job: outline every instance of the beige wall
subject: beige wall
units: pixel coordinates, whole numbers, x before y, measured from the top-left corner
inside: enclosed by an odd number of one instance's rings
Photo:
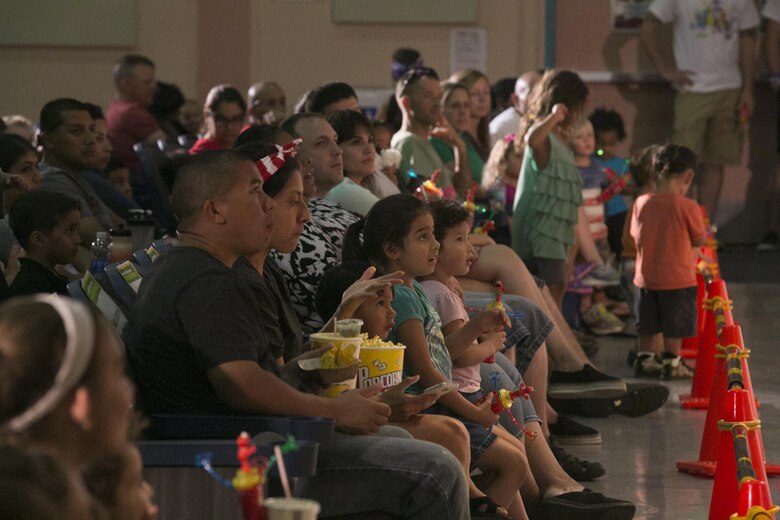
[[[252,81],[271,78],[279,82],[287,91],[290,105],[307,89],[326,81],[343,80],[360,87],[390,87],[389,67],[391,51],[402,44],[422,50],[426,62],[445,76],[449,74],[449,25],[337,25],[330,22],[330,0],[283,2],[276,0],[235,0],[227,3],[216,0],[135,0],[137,45],[133,48],[98,48],[0,47],[0,114],[21,113],[35,121],[43,103],[56,97],[69,96],[106,106],[114,94],[110,71],[118,57],[129,52],[145,53],[156,62],[158,79],[178,84],[186,95],[202,101],[208,89],[216,83],[229,82],[244,91]],[[480,0],[478,25],[488,32],[488,74],[492,80],[515,75],[527,69],[540,67],[543,62],[543,0]]]
[[[196,95],[197,89],[198,55],[193,51],[197,46],[198,3],[187,0],[136,0],[136,23],[137,47],[123,49],[27,47],[0,47],[0,114],[20,113],[35,121],[43,104],[53,98],[66,96],[89,101],[106,106],[113,96],[111,70],[118,57],[129,52],[135,52],[147,55],[156,62],[158,78],[178,84],[187,95]]]
[[[449,75],[449,43],[450,25],[337,25],[330,21],[330,1],[282,2],[271,0],[257,0],[251,3],[254,40],[252,51],[252,80],[274,79],[285,89],[291,106],[308,88],[328,81],[343,80],[357,87],[391,87],[390,69],[391,54],[398,46],[408,46],[420,50],[426,65],[433,67],[443,76]],[[543,0],[480,0],[478,27],[486,28],[488,35],[488,74],[491,80],[515,75],[527,69],[543,65]]]

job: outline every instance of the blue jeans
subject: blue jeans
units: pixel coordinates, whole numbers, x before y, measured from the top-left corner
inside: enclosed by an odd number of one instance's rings
[[[469,519],[468,484],[466,476],[457,460],[443,447],[426,441],[384,436],[358,436],[335,433],[331,443],[320,446],[316,476],[309,480],[306,497],[318,501],[322,508],[321,517],[345,515],[371,511],[378,511],[409,519]]]
[[[495,389],[492,377],[492,373],[498,373],[498,382],[499,388],[504,388],[511,391],[515,390],[523,381],[522,377],[511,361],[499,352],[495,356],[495,364],[481,363],[480,368],[482,380],[482,388],[488,391]],[[519,397],[514,399],[511,411],[516,420],[523,425],[529,422],[541,422],[530,399]],[[523,433],[503,411],[499,416],[499,424],[516,437],[523,438]]]
[[[510,294],[504,294],[502,300],[507,310],[512,327],[507,331],[507,339],[505,343],[505,349],[516,345],[516,364],[519,371],[524,372],[527,368],[536,352],[552,330],[554,325],[539,307],[530,300],[521,296]],[[464,296],[465,304],[472,308],[481,309],[496,298],[491,293],[477,292],[465,292]],[[512,311],[519,311],[523,315],[519,319],[513,316]]]

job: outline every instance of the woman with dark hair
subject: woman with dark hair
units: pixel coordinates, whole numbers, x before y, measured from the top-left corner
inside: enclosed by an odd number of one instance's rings
[[[360,215],[365,215],[378,199],[366,186],[366,182],[374,176],[376,152],[373,143],[371,124],[367,117],[358,112],[346,110],[333,113],[326,119],[338,135],[337,141],[342,151],[342,155],[344,174],[344,180],[329,192],[325,199],[340,205],[344,209]]]
[[[237,89],[230,85],[223,84],[213,87],[208,93],[204,108],[206,131],[205,135],[196,141],[189,151],[191,155],[208,150],[218,150],[231,148],[240,134],[245,124],[246,106],[245,100]]]
[[[179,111],[186,101],[183,94],[177,85],[157,81],[154,99],[148,110],[155,118],[160,128],[166,135],[168,140],[175,141],[179,135],[186,133],[179,121]]]

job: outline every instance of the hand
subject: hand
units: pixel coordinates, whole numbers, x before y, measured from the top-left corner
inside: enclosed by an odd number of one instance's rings
[[[752,84],[742,90],[738,106],[738,110],[740,115],[740,119],[744,118],[745,120],[749,120],[753,114],[755,106],[755,102],[752,90]]]
[[[377,432],[381,426],[387,423],[391,412],[390,407],[374,398],[380,391],[376,386],[367,388],[351,390],[343,393],[334,399],[336,427],[342,432],[356,434],[372,434]]]
[[[27,255],[22,248],[17,244],[13,244],[9,252],[8,263],[4,270],[4,275],[7,283],[9,287],[20,270],[20,265],[19,258]]]
[[[676,69],[668,69],[661,71],[661,76],[668,81],[674,86],[679,87],[692,85],[693,81],[692,77],[693,73],[688,70],[681,70],[674,68]]]
[[[2,176],[2,180],[5,187],[16,188],[22,191],[28,191],[32,187],[30,183],[23,177],[19,175],[7,173],[0,170]]]
[[[475,418],[475,422],[486,428],[488,428],[495,424],[497,419],[497,415],[492,412],[491,405],[492,399],[488,397],[484,402],[477,406],[477,414]]]
[[[490,347],[491,355],[496,353],[500,351],[504,347],[506,340],[506,332],[503,330],[491,331],[493,332],[488,333],[480,343],[480,345],[487,345]]]
[[[298,360],[315,358],[319,357],[332,348],[331,344],[326,346],[306,352],[288,361],[280,368],[280,375],[282,379],[295,388],[310,393],[318,393],[326,387],[316,370],[308,371],[302,370],[298,364]]]
[[[556,124],[557,125],[564,122],[569,115],[570,112],[567,106],[562,103],[558,103],[553,106],[551,113],[552,118],[553,117]]]
[[[389,406],[391,410],[391,414],[389,418],[390,422],[402,422],[407,420],[421,411],[433,405],[438,398],[434,395],[414,395],[405,393],[405,389],[415,383],[419,380],[419,376],[406,377],[402,382],[392,387],[378,396],[378,399]]]
[[[372,278],[376,271],[376,267],[370,266],[362,275],[358,280],[345,290],[337,315],[343,319],[349,317],[363,302],[378,297],[385,288],[394,285],[403,284],[402,271],[398,271],[376,278]]]
[[[430,136],[440,139],[450,145],[457,148],[465,150],[465,144],[461,137],[457,133],[443,114],[440,114],[439,120],[435,127],[430,131]]]
[[[511,323],[504,311],[492,309],[488,309],[482,311],[473,318],[472,319],[477,321],[480,327],[481,334],[488,334],[491,332],[503,329],[505,327],[511,327]]]

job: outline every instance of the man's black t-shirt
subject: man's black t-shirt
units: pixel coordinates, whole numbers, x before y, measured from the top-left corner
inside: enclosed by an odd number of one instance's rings
[[[163,254],[143,279],[126,334],[129,365],[139,387],[147,413],[180,413],[225,414],[234,412],[218,398],[207,376],[208,370],[226,362],[245,360],[257,362],[263,368],[278,375],[278,369],[270,353],[255,297],[245,282],[230,269],[206,252],[195,247],[177,246]]]
[[[7,293],[7,298],[40,293],[55,293],[67,296],[67,280],[59,276],[38,262],[28,258],[19,258],[21,268],[10,287]]]

